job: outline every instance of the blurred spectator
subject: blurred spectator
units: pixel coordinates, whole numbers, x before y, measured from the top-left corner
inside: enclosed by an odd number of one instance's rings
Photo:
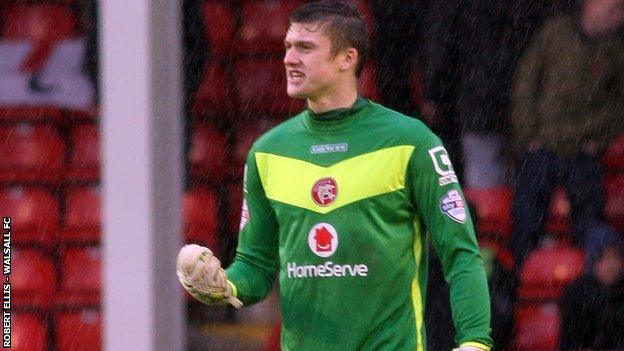
[[[528,39],[546,15],[551,12],[552,1],[538,0],[505,1],[465,0],[439,0],[431,2],[424,35],[424,53],[427,63],[425,82],[425,102],[423,106],[423,115],[430,124],[449,123],[443,119],[454,115],[459,129],[464,158],[464,179],[466,186],[476,188],[488,188],[505,184],[507,165],[503,152],[506,140],[508,120],[508,107],[510,83],[518,57]]]
[[[574,243],[580,246],[591,223],[602,218],[604,208],[602,154],[612,140],[621,132],[624,121],[621,114],[624,107],[624,39],[619,31],[624,17],[623,0],[585,0],[579,11],[569,15],[557,16],[546,23],[527,50],[518,68],[513,95],[513,144],[518,157],[515,182],[515,195],[513,207],[515,230],[512,241],[516,261],[520,264],[538,243],[554,189],[559,182],[565,187],[571,204]]]
[[[584,265],[586,273],[591,273],[593,269],[593,264],[597,259],[605,245],[610,243],[619,241],[621,236],[611,227],[602,222],[596,222],[591,224],[585,235],[584,241],[585,261]]]
[[[624,348],[624,298],[624,248],[621,241],[615,236],[603,243],[596,256],[587,262],[590,272],[572,283],[566,288],[561,307],[561,349],[568,350],[590,349],[595,350],[619,350]]]

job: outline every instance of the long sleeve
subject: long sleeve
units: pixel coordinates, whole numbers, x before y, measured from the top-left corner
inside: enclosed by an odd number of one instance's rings
[[[265,194],[259,177],[253,150],[248,155],[245,171],[244,184],[244,200],[238,246],[234,262],[226,269],[228,278],[235,286],[237,290],[237,297],[247,304],[258,302],[270,292],[276,275],[278,264],[278,226],[275,215]]]
[[[412,195],[417,214],[428,231],[442,264],[445,278],[449,284],[452,315],[457,334],[455,340],[458,344],[469,343],[476,343],[486,347],[491,347],[492,343],[490,335],[490,300],[487,280],[475,236],[472,221],[446,151],[437,137],[429,132],[415,150],[410,161],[408,177],[411,181]]]
[[[512,96],[512,103],[511,120],[513,135],[513,144],[516,152],[520,152],[524,151],[530,142],[539,135],[540,122],[540,118],[538,110],[538,103],[541,93],[541,83],[544,73],[544,52],[547,48],[544,37],[547,31],[543,30],[533,39],[520,61],[515,75]]]

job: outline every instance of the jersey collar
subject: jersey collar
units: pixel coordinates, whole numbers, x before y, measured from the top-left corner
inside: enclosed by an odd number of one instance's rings
[[[328,132],[334,130],[339,130],[346,123],[350,120],[349,117],[355,114],[370,104],[368,103],[370,102],[358,95],[354,104],[349,108],[341,108],[320,113],[315,113],[306,105],[306,122],[310,129],[320,131]]]

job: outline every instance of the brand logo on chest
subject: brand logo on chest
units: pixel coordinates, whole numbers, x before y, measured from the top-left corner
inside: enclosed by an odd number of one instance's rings
[[[310,147],[310,152],[313,154],[331,153],[338,152],[346,152],[348,149],[348,144],[346,143],[338,143],[336,144],[335,144],[314,145]]]
[[[285,271],[288,278],[295,279],[313,278],[311,279],[328,278],[332,279],[335,278],[349,277],[353,278],[360,277],[367,277],[369,273],[369,269],[367,265],[363,263],[355,264],[345,263],[336,263],[332,261],[327,261],[320,263],[316,260],[311,264],[303,264],[295,262],[287,262]],[[339,245],[339,240],[337,230],[330,224],[325,222],[321,222],[314,225],[309,232],[307,238],[307,243],[310,250],[318,257],[327,258],[335,254]]]

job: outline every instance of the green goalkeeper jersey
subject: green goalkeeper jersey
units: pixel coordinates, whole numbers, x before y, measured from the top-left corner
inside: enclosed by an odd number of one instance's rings
[[[427,241],[429,236],[440,257],[450,289],[451,308],[458,343],[475,343],[482,347],[490,347],[490,308],[488,288],[469,213],[447,153],[440,141],[423,123],[359,97],[353,107],[317,114],[308,109],[271,130],[256,141],[248,155],[245,172],[243,213],[236,257],[227,270],[228,278],[235,286],[237,297],[247,304],[259,301],[270,292],[275,276],[279,276],[282,325],[282,349],[288,351],[317,350],[329,351],[368,350],[424,350],[426,343],[423,317],[427,282]]]

